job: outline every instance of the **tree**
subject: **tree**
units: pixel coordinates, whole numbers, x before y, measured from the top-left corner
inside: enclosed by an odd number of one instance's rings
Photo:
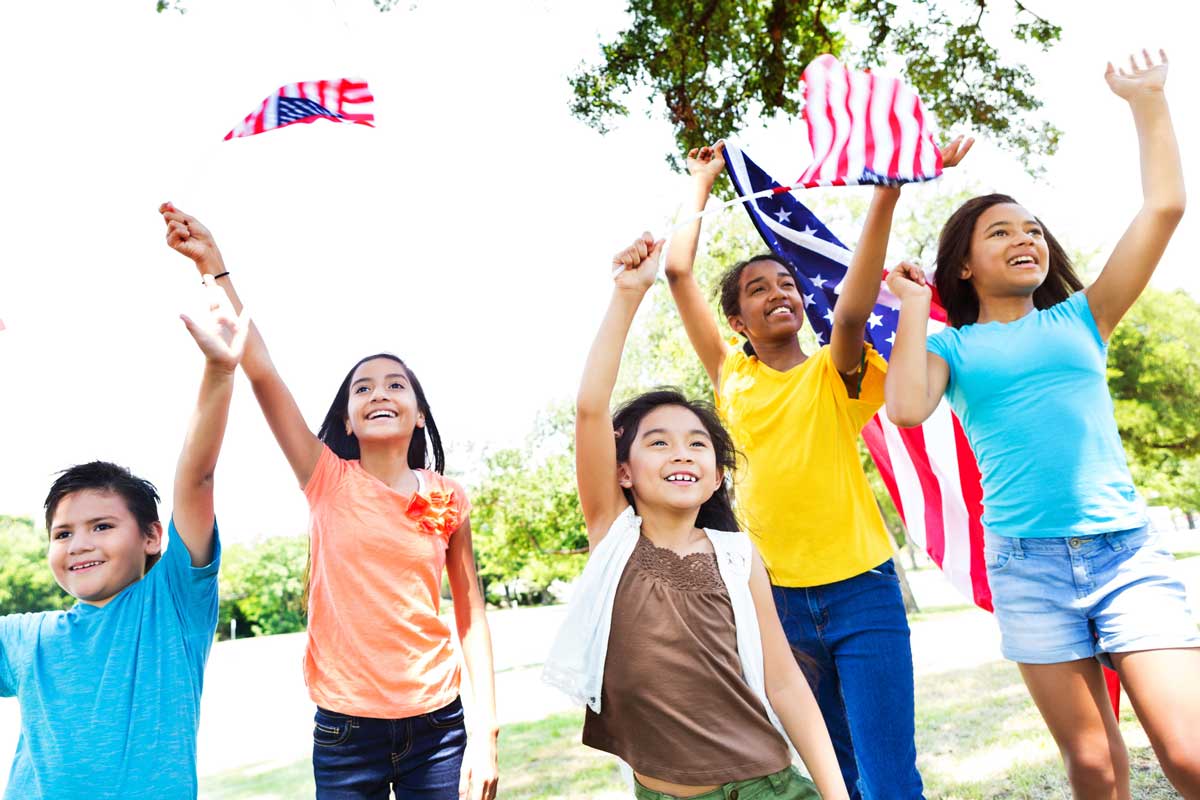
[[[1109,344],[1109,386],[1112,393],[1117,421],[1136,485],[1158,502],[1190,511],[1200,509],[1200,349],[1200,302],[1182,291],[1166,292],[1149,287],[1114,331]]]
[[[301,536],[266,538],[254,544],[234,544],[226,548],[223,556],[218,634],[222,638],[228,638],[231,619],[237,622],[238,636],[256,636],[303,631],[305,627],[306,611],[303,598],[305,574],[308,556],[308,538]]]
[[[798,115],[802,107],[801,76],[806,65],[819,54],[829,53],[863,68],[904,61],[907,79],[945,128],[966,127],[989,134],[1024,155],[1053,154],[1061,132],[1051,124],[1030,119],[1043,103],[1034,95],[1035,78],[1025,65],[1004,61],[987,30],[999,14],[1012,14],[1007,30],[1015,40],[1047,50],[1061,38],[1061,27],[1037,15],[1019,0],[909,0],[902,10],[891,0],[629,0],[630,26],[601,47],[601,63],[583,67],[569,80],[574,93],[572,113],[603,133],[615,119],[629,115],[628,97],[642,88],[651,100],[662,98],[681,153],[738,132],[749,120]]]
[[[59,587],[48,564],[46,555],[48,542],[43,534],[39,534],[29,518],[0,515],[0,615],[48,610],[61,610],[70,608],[76,601]]]

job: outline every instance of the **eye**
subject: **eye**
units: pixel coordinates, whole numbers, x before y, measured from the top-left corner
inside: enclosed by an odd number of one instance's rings
[[[750,290],[750,295],[755,295],[762,292],[765,288],[761,286],[757,286]]]
[[[106,523],[99,523],[93,527],[95,531],[105,531],[109,529],[113,528],[113,525]]]
[[[649,446],[656,447],[660,445],[664,446],[668,445],[666,441],[661,439],[650,441]]]
[[[795,289],[795,283],[790,280],[782,281],[780,285],[784,288]]]
[[[1031,236],[1040,237],[1044,235],[1044,231],[1042,229],[1034,227],[1036,228],[1031,228],[1028,232]]]
[[[396,381],[389,384],[389,389],[400,390],[404,389],[406,387],[402,382]]]
[[[1008,233],[1005,229],[997,229],[990,234],[991,237],[1004,236]]]
[[[356,394],[361,394],[369,390],[366,385],[358,385],[352,392]]]
[[[701,440],[697,440],[692,442],[690,446],[699,448],[703,449],[707,449],[708,445],[705,441]]]
[[[68,538],[70,535],[70,531],[66,530],[62,530],[55,532],[53,538],[56,540],[62,540]]]

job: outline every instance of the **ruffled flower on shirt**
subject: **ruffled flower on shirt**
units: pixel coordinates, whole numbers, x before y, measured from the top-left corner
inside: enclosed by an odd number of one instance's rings
[[[458,527],[458,511],[454,490],[430,489],[426,495],[414,493],[406,511],[408,517],[416,521],[420,530],[426,534],[450,536]]]

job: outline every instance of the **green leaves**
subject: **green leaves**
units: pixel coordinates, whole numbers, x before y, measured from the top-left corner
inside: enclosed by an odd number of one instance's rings
[[[0,515],[0,615],[46,610],[67,609],[74,605],[75,599],[61,590],[54,578],[46,558],[48,543],[45,533],[35,530],[32,519]]]
[[[674,129],[679,153],[736,133],[750,120],[797,116],[801,107],[800,81],[804,67],[817,55],[829,52],[847,62],[869,67],[902,60],[906,76],[945,130],[966,127],[990,135],[1025,156],[1052,155],[1061,133],[1048,122],[1030,117],[1042,104],[1033,92],[1035,78],[1023,64],[1005,62],[984,25],[993,3],[912,0],[906,9],[918,18],[900,19],[895,2],[834,0],[630,0],[631,26],[601,48],[600,63],[582,68],[569,80],[575,95],[571,113],[603,133],[629,112],[628,97],[643,89],[650,102],[661,101]],[[1015,18],[1009,33],[1017,41],[1047,49],[1060,39],[1061,28],[1014,1],[1009,4]],[[672,154],[671,162],[680,170],[683,164]]]

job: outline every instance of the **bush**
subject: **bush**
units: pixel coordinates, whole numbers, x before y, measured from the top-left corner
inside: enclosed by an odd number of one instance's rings
[[[56,582],[46,559],[47,541],[44,534],[36,531],[31,519],[0,515],[0,615],[17,613],[68,609],[75,603],[75,599],[63,591]]]
[[[237,637],[268,635],[304,631],[306,623],[306,610],[303,603],[304,579],[308,553],[307,537],[272,537],[250,544],[234,544],[225,549],[221,571],[220,608],[218,639],[229,638],[231,621],[237,620]]]

